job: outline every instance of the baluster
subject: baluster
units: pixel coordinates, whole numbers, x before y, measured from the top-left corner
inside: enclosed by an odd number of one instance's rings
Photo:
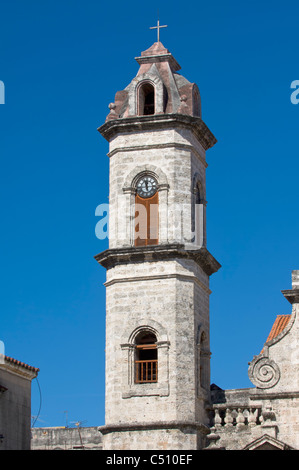
[[[238,410],[238,414],[236,420],[236,428],[239,430],[243,429],[245,426],[245,418],[243,412],[243,411],[240,407]]]
[[[232,427],[233,425],[233,419],[232,412],[228,407],[226,410],[225,419],[224,417],[225,427]]]
[[[246,425],[250,424],[248,422],[249,413],[248,409],[244,409],[243,412],[244,419],[245,421],[245,425]]]
[[[252,408],[251,407],[249,411],[248,422],[249,426],[256,426],[256,417],[255,413],[254,413]]]
[[[219,413],[219,409],[217,408],[215,409],[214,424],[216,428],[222,427],[221,426],[222,424],[222,420]]]

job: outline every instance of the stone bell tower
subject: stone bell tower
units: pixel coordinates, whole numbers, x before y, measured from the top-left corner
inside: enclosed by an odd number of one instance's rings
[[[94,258],[107,269],[106,292],[106,422],[100,429],[104,438],[104,449],[185,449],[199,449],[203,447],[209,424],[206,408],[210,399],[209,276],[219,270],[220,266],[206,248],[206,151],[216,143],[216,139],[202,120],[199,88],[179,74],[180,66],[170,52],[158,41],[136,58],[140,68],[137,75],[124,90],[117,92],[106,121],[98,130],[109,143],[110,176],[109,217],[109,248]]]

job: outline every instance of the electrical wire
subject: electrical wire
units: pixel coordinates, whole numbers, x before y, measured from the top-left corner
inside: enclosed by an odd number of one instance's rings
[[[33,428],[36,422],[40,415],[41,408],[42,402],[42,397],[40,385],[37,376],[36,378],[37,384],[38,384],[40,400],[39,408],[37,416],[35,416],[35,419],[32,425],[32,429]]]

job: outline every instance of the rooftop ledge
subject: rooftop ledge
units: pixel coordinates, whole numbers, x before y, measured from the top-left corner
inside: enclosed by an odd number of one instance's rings
[[[215,137],[201,118],[182,114],[154,114],[156,115],[138,116],[134,116],[126,118],[120,118],[108,121],[97,129],[104,138],[108,141],[118,133],[135,132],[156,129],[167,129],[175,127],[188,127],[195,135],[205,150],[209,149],[215,145],[217,141]]]
[[[296,289],[284,290],[281,291],[285,298],[292,304],[299,303],[299,288],[294,288]]]
[[[157,55],[153,54],[154,55],[148,55],[140,56],[135,58],[139,65],[150,63],[164,62],[168,62],[170,66],[173,71],[179,71],[181,68],[177,61],[176,60],[172,55],[171,53],[164,53],[166,54],[161,54]]]
[[[113,432],[134,431],[160,429],[179,429],[187,431],[194,430],[200,431],[205,434],[209,434],[209,428],[205,425],[201,423],[194,421],[161,421],[157,422],[153,421],[154,422],[144,422],[136,423],[138,422],[126,423],[114,423],[105,425],[98,427],[98,431],[105,435]]]
[[[168,245],[157,245],[141,247],[124,247],[104,250],[105,251],[95,256],[96,261],[101,265],[107,269],[109,269],[119,264],[126,264],[132,262],[149,262],[174,259],[185,259],[194,260],[203,270],[209,276],[219,270],[221,266],[218,262],[209,252],[204,246],[196,250],[186,250],[182,244],[170,244]]]

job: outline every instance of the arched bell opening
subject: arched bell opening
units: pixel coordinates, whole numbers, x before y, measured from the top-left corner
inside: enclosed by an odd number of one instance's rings
[[[155,90],[154,86],[150,83],[146,82],[139,87],[138,98],[138,115],[151,115],[155,114]]]

